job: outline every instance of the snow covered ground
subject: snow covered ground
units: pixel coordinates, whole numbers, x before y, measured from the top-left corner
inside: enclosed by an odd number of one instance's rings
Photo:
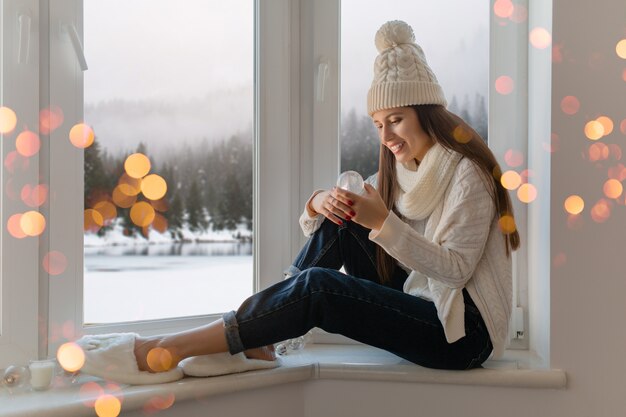
[[[248,238],[252,233],[244,229],[227,232],[209,232],[194,234],[187,230],[183,232],[189,242],[214,242],[212,243],[177,243],[168,235],[151,232],[149,241],[142,237],[126,237],[117,226],[102,238],[88,232],[85,236],[84,323],[118,322],[221,313],[237,308],[242,301],[253,293],[253,263],[251,243],[239,243],[233,235],[246,233]]]

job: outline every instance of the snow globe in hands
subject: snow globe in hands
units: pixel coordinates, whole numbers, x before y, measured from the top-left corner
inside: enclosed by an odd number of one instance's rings
[[[364,194],[364,181],[362,177],[358,172],[354,171],[345,171],[339,175],[336,186],[356,194]]]

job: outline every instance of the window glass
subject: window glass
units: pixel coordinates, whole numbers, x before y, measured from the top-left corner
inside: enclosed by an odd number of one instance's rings
[[[378,53],[374,44],[374,35],[383,23],[390,20],[403,20],[413,28],[416,41],[423,49],[429,64],[442,86],[448,102],[448,109],[462,117],[487,141],[487,119],[489,48],[489,2],[454,0],[433,1],[419,0],[393,0],[389,1],[369,0],[341,0],[341,171],[354,170],[366,177],[376,172],[378,168],[379,139],[367,112],[367,92],[373,77],[373,64]]]
[[[135,321],[220,313],[234,308],[253,291],[252,226],[253,110],[253,2],[249,0],[214,1],[186,0],[183,4],[167,0],[84,0],[84,46],[88,69],[84,74],[84,122],[93,129],[94,143],[85,148],[84,320],[86,324]]]

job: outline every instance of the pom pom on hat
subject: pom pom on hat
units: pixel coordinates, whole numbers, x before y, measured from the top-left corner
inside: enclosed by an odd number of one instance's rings
[[[374,79],[368,94],[368,113],[371,115],[377,111],[391,108],[415,105],[434,104],[446,106],[447,104],[443,91],[430,67],[420,46],[415,43],[415,37],[412,29],[407,23],[397,20],[384,23],[375,35],[375,44],[379,54],[374,63]]]
[[[399,45],[415,43],[415,37],[412,28],[407,23],[397,20],[386,22],[378,31],[375,36],[375,44],[379,53],[385,50]]]

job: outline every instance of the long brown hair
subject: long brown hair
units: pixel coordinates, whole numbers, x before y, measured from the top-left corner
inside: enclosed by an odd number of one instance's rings
[[[496,158],[477,132],[473,129],[461,118],[450,112],[440,105],[415,105],[410,107],[416,112],[421,127],[433,140],[449,150],[455,151],[474,162],[481,169],[482,177],[493,200],[499,217],[507,215],[513,220],[513,206],[508,192],[500,183],[501,170]],[[395,156],[382,142],[380,146],[379,166],[377,182],[379,192],[388,209],[395,210],[395,202],[399,186],[396,180]],[[383,282],[390,282],[395,266],[395,260],[381,247],[377,245],[377,270]],[[502,231],[506,233],[505,246],[507,256],[520,245],[520,238],[516,228]]]

